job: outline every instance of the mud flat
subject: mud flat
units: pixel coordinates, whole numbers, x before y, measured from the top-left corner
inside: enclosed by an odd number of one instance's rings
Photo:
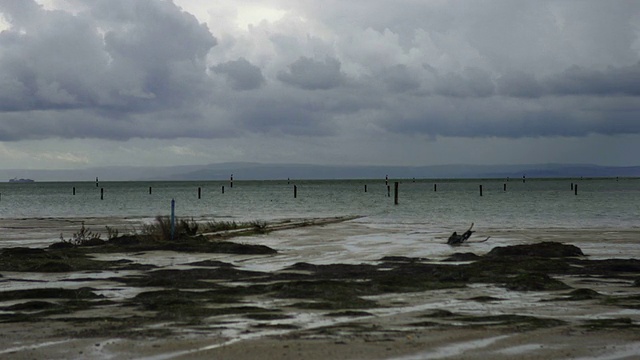
[[[91,358],[192,359],[204,358],[265,359],[390,359],[457,358],[461,359],[502,358],[630,358],[640,352],[640,262],[631,250],[638,234],[635,230],[545,231],[512,231],[486,230],[492,241],[453,248],[442,244],[447,235],[401,227],[380,229],[353,218],[290,220],[253,233],[244,230],[202,233],[169,241],[144,235],[124,235],[82,245],[57,244],[47,247],[7,247],[0,250],[0,357],[48,359]]]

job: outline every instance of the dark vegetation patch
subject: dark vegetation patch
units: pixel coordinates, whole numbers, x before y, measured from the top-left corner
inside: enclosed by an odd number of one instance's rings
[[[501,301],[504,299],[497,298],[490,296],[476,296],[478,297],[469,298],[468,300],[485,303],[483,302],[490,302]]]
[[[491,327],[502,326],[516,329],[520,331],[525,331],[543,328],[547,328],[559,326],[566,324],[566,322],[557,319],[545,318],[541,318],[529,316],[510,314],[501,314],[503,315],[480,316],[463,316],[456,318],[456,320],[482,327],[491,326]]]
[[[507,246],[505,247],[494,247],[485,257],[515,257],[532,257],[555,258],[578,257],[584,256],[584,255],[580,248],[573,245],[568,245],[555,242],[540,242],[542,243]]]
[[[0,292],[0,301],[20,300],[27,299],[63,299],[82,300],[103,298],[103,296],[94,293],[95,289],[85,287],[77,289],[49,288],[4,291]]]
[[[449,262],[462,262],[475,261],[481,258],[481,257],[473,253],[455,253],[442,261]]]
[[[203,267],[221,267],[226,268],[230,267],[234,267],[236,266],[232,264],[214,260],[206,260],[202,261],[195,262],[189,263],[184,265]]]
[[[584,258],[581,250],[575,246],[556,243],[543,243],[495,248],[486,255],[481,257],[471,253],[457,253],[446,259],[464,264],[428,263],[428,259],[391,256],[381,258],[378,264],[341,264],[319,265],[300,262],[281,271],[269,272],[245,271],[222,261],[206,260],[186,264],[195,268],[157,270],[152,266],[138,264],[130,260],[98,261],[91,257],[92,253],[138,253],[155,250],[163,250],[204,253],[273,254],[275,250],[259,245],[247,245],[211,239],[196,235],[183,236],[174,241],[143,234],[111,237],[102,244],[76,245],[70,242],[44,249],[15,248],[0,250],[0,271],[68,272],[73,271],[140,270],[136,275],[108,279],[133,287],[161,289],[139,293],[119,304],[142,314],[123,319],[105,318],[105,326],[98,329],[70,315],[77,311],[115,305],[97,295],[95,289],[37,289],[0,292],[0,301],[27,300],[2,309],[13,313],[0,315],[0,321],[38,321],[50,315],[70,314],[66,321],[87,325],[76,332],[78,336],[113,334],[117,336],[137,336],[170,334],[168,330],[154,332],[144,325],[167,321],[197,326],[210,317],[235,314],[251,320],[264,321],[287,319],[288,315],[269,309],[242,305],[251,303],[255,298],[291,299],[290,309],[327,310],[326,316],[362,317],[373,315],[363,310],[381,306],[367,296],[457,288],[461,288],[473,283],[493,284],[514,291],[557,291],[571,289],[555,277],[563,275],[590,277],[609,277],[639,282],[640,261],[634,259],[593,261]],[[410,325],[421,327],[443,326],[450,322],[460,322],[474,326],[496,326],[522,330],[561,325],[561,321],[516,315],[464,316],[442,309],[419,316],[422,320]],[[588,289],[576,289],[556,299],[571,301],[597,299],[607,304],[629,308],[640,308],[640,297],[606,297]],[[380,331],[360,324],[344,324],[320,330],[328,333]],[[502,301],[491,296],[479,296],[467,300],[481,302]],[[593,326],[606,326],[595,322]],[[255,326],[272,326],[266,323]]]
[[[425,262],[430,261],[429,259],[425,258],[416,258],[401,256],[386,256],[377,261],[384,262],[389,262],[391,263],[395,262],[406,263]]]
[[[245,318],[262,321],[279,320],[289,319],[293,317],[290,316],[283,313],[279,311],[274,311],[276,312],[255,313],[249,314],[244,315]]]
[[[507,289],[517,291],[548,291],[563,290],[571,288],[559,280],[554,279],[548,275],[543,273],[525,273],[517,275],[512,278],[508,279],[504,285]]]
[[[611,329],[631,329],[635,330],[640,329],[640,325],[633,322],[633,320],[629,318],[613,318],[609,319],[597,319],[587,320],[581,325],[582,327],[590,330]]]
[[[591,289],[583,288],[579,288],[581,289],[576,289],[567,294],[566,296],[549,300],[547,301],[580,301],[587,300],[600,299],[605,297],[598,292]]]
[[[367,317],[372,316],[374,315],[370,313],[365,311],[356,311],[352,310],[350,311],[342,311],[325,314],[325,316],[330,317]]]

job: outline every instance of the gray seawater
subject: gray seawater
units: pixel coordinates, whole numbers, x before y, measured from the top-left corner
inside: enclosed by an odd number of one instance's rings
[[[506,229],[513,228],[635,228],[640,226],[640,179],[634,178],[615,179],[527,179],[524,183],[519,179],[410,180],[399,180],[399,205],[394,204],[394,180],[390,180],[391,192],[389,197],[384,180],[347,180],[267,181],[235,181],[232,188],[228,181],[188,182],[101,182],[98,188],[94,182],[60,182],[0,183],[0,217],[4,219],[20,218],[61,217],[81,218],[108,217],[149,219],[159,215],[169,215],[171,200],[176,200],[175,213],[177,217],[238,221],[354,215],[363,216],[363,221],[383,225],[387,223],[419,224],[436,228],[462,228],[473,222],[480,226]],[[578,195],[571,190],[571,183],[578,184]],[[294,198],[294,183],[297,188],[297,198]],[[100,188],[104,189],[104,197],[101,201]],[[483,196],[478,192],[481,184],[483,188]],[[197,197],[201,188],[201,199]]]

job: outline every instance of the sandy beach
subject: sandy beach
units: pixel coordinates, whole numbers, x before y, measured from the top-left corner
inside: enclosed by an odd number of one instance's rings
[[[551,279],[567,286],[557,290],[514,289],[499,283],[465,279],[463,285],[443,281],[452,274],[441,275],[437,287],[368,291],[368,286],[344,302],[321,292],[317,300],[313,294],[275,295],[294,287],[294,281],[326,283],[340,278],[355,287],[368,279],[367,274],[426,268],[433,274],[470,266],[471,261],[450,261],[453,254],[472,253],[485,259],[494,248],[553,241],[578,247],[586,256],[571,263],[570,269],[606,265],[605,259],[637,259],[640,251],[636,244],[640,230],[599,229],[503,230],[478,228],[477,239],[491,236],[490,241],[453,248],[445,244],[448,233],[403,224],[375,226],[357,219],[320,225],[310,225],[230,239],[236,242],[265,245],[278,251],[270,255],[162,251],[96,252],[90,257],[97,261],[127,263],[107,270],[41,272],[31,271],[2,271],[0,281],[0,331],[2,335],[0,357],[27,359],[117,358],[122,359],[397,359],[548,359],[633,359],[640,350],[640,290],[636,260],[617,264],[618,272],[552,274]],[[78,224],[68,219],[1,220],[4,239],[15,239],[24,232],[34,240],[54,237]],[[168,288],[145,278],[163,271],[191,271],[208,271],[207,286],[187,283],[184,279],[152,304],[139,300],[146,294]],[[158,316],[168,304],[166,296],[222,291],[218,286],[246,291],[229,299],[174,298],[184,302],[170,309],[187,313]],[[36,289],[84,289],[96,296],[80,299],[26,297],[25,291]],[[89,226],[127,224],[127,219],[99,220]],[[589,289],[589,296],[577,297],[579,290]],[[190,314],[191,307],[207,311]],[[290,284],[265,291],[263,287]],[[328,276],[324,272],[345,271]],[[544,266],[557,264],[555,259]],[[415,273],[416,280],[425,274]]]

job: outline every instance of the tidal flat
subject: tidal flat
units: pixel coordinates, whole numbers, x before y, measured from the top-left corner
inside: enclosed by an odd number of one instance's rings
[[[1,354],[21,358],[147,358],[151,359],[224,357],[245,358],[328,358],[358,359],[481,358],[599,357],[622,356],[640,349],[636,334],[640,325],[640,262],[634,252],[637,230],[481,230],[492,239],[485,243],[451,247],[445,244],[448,234],[420,231],[407,226],[378,228],[347,217],[282,221],[256,234],[239,231],[183,236],[168,242],[139,235],[123,235],[81,246],[59,245],[59,240],[45,247],[7,247],[0,249],[0,326],[3,337]]]

